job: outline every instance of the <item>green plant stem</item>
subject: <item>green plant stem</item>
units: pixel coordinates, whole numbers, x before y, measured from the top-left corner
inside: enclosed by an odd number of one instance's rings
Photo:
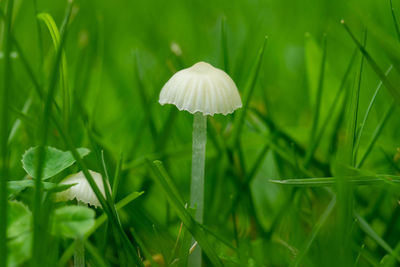
[[[340,98],[343,93],[344,93],[346,85],[350,72],[352,69],[356,56],[358,50],[356,49],[353,54],[345,72],[339,88],[331,105],[329,109],[329,113],[328,114],[325,118],[320,129],[307,153],[310,158],[306,158],[303,165],[307,166],[310,164],[313,159],[312,155],[313,156],[315,151],[318,147],[322,138],[323,138],[324,134],[327,129],[329,124],[332,120],[332,116],[335,112],[337,108],[337,106],[340,102]]]
[[[321,101],[322,97],[324,80],[326,63],[327,45],[327,38],[325,34],[323,37],[323,53],[322,57],[319,77],[318,86],[316,94],[316,99],[315,104],[314,115],[311,132],[310,131],[309,143],[310,145],[308,150],[307,151],[304,164],[304,167],[307,168],[313,155],[311,154],[315,151],[312,151],[314,141],[317,133],[320,113]]]
[[[359,100],[361,87],[363,68],[364,60],[364,56],[361,57],[360,68],[358,73],[358,77],[357,88],[355,91],[355,96],[354,101],[355,99],[354,118],[354,127],[352,145],[353,143],[352,154],[353,152],[352,159],[352,163],[353,167],[356,164],[357,160],[357,148],[358,150],[357,143],[357,133],[359,129],[358,126]],[[367,35],[367,31],[364,32],[364,38],[363,45],[364,49],[366,47]]]
[[[382,131],[388,120],[392,114],[396,106],[396,102],[395,104],[394,100],[384,114],[380,122],[375,129],[375,130],[369,143],[366,150],[363,155],[360,161],[357,163],[356,168],[361,168],[376,142]]]
[[[7,141],[9,145],[13,140],[16,135],[17,132],[21,125],[21,119],[19,118],[15,120],[15,121],[11,128],[10,133]],[[27,113],[31,106],[32,102],[32,97],[30,96],[26,101],[21,111],[18,110],[18,111],[21,116],[22,117],[26,116]],[[24,121],[24,123],[29,123],[30,121],[30,120],[28,121]]]
[[[87,247],[87,239],[102,225],[108,220],[108,217],[106,213],[104,213],[96,219],[95,223],[91,229],[87,232],[84,234],[83,238]],[[123,208],[138,197],[144,193],[145,192],[133,192],[127,196],[120,201],[116,204],[116,208],[118,211]],[[65,266],[72,255],[74,251],[74,243],[72,243],[64,252],[60,258],[58,266]]]
[[[309,236],[302,249],[297,256],[295,261],[294,266],[299,266],[304,258],[322,227],[325,223],[327,219],[330,215],[332,211],[336,204],[336,196],[335,194],[332,198],[332,199],[323,213],[317,222],[314,226]]]
[[[121,177],[121,173],[123,158],[122,154],[120,154],[119,160],[116,167],[114,177],[112,191],[112,202],[115,203],[116,198],[119,184]]]
[[[396,32],[397,37],[400,42],[400,32],[399,27],[398,25],[396,16],[394,10],[392,0],[390,0],[390,5],[392,17],[394,25]]]
[[[204,191],[204,178],[205,158],[205,154],[207,138],[207,117],[202,114],[198,112],[199,113],[194,114],[193,130],[192,157],[191,189],[191,196],[190,207],[196,209],[195,214],[195,218],[199,223],[203,222]],[[201,267],[201,249],[197,248],[193,253],[189,259],[189,266],[197,267]]]
[[[216,249],[210,244],[205,232],[199,223],[192,217],[191,213],[186,210],[185,206],[184,201],[178,190],[174,184],[160,161],[154,161],[152,164],[150,161],[146,161],[152,173],[152,176],[162,188],[164,193],[167,197],[172,207],[183,223],[187,229],[198,242],[207,256],[211,263],[210,267],[211,266],[223,266],[221,261],[217,254]],[[190,264],[187,266],[195,266]],[[191,257],[194,255],[192,253]]]
[[[54,96],[56,90],[57,76],[59,75],[59,71],[58,67],[61,61],[62,52],[62,47],[66,37],[66,30],[61,32],[59,45],[59,49],[56,50],[56,56],[55,56],[51,72],[48,92],[46,98],[43,100],[45,101],[42,120],[42,127],[40,130],[40,142],[38,152],[37,166],[36,170],[35,189],[33,199],[33,245],[32,252],[33,250],[32,266],[41,266],[43,261],[43,254],[44,252],[42,244],[46,234],[43,221],[45,217],[43,217],[41,204],[42,200],[42,195],[41,180],[43,172],[46,153],[44,147],[47,141],[50,121],[52,117],[53,96]],[[70,17],[72,9],[72,2],[69,2],[64,20],[64,21],[68,21]]]
[[[64,125],[61,124],[53,114],[49,114],[49,116],[53,122],[55,127],[59,132],[65,144],[72,153],[76,159],[78,164],[81,168],[91,187],[92,187],[102,206],[116,228],[119,236],[115,237],[124,243],[126,252],[130,259],[134,261],[137,266],[143,266],[143,264],[139,258],[136,251],[123,230],[118,217],[114,208],[109,206],[102,195],[90,174],[85,164],[80,157]],[[10,37],[14,43],[18,52],[23,60],[24,65],[28,72],[28,73],[35,85],[36,92],[42,100],[49,100],[48,93],[46,98],[42,88],[39,84],[31,67],[26,59],[20,46],[16,39],[10,34]],[[64,19],[68,19],[71,11],[72,2],[69,2],[68,13]],[[56,61],[60,62],[61,58],[60,48],[56,56]],[[57,110],[60,111],[60,109],[52,97],[52,103]],[[63,34],[64,30],[61,30],[61,38],[60,47],[62,47],[63,41]],[[52,74],[51,86],[56,81],[54,73]],[[0,17],[7,18],[6,17],[0,8]],[[44,158],[43,155],[38,158]],[[38,253],[34,253],[34,255],[38,255]],[[53,86],[48,87],[53,89]],[[65,26],[67,23],[63,23]],[[38,195],[40,194],[34,193]]]
[[[39,63],[39,69],[42,73],[44,69],[43,68],[44,59],[43,54],[43,46],[42,33],[39,20],[36,19],[36,26],[38,37],[38,47]],[[35,16],[36,16],[39,14],[38,9],[37,0],[33,0],[33,4]],[[40,77],[41,81],[43,78],[44,77]]]
[[[4,28],[4,70],[2,97],[1,108],[0,143],[1,141],[0,148],[1,153],[0,156],[1,159],[0,164],[0,266],[7,266],[7,191],[8,169],[8,155],[9,153],[7,145],[8,141],[8,104],[9,92],[12,90],[11,85],[11,65],[10,58],[11,46],[10,35],[12,18],[13,4],[13,0],[9,0],[7,3],[6,14]]]
[[[235,127],[232,133],[231,141],[230,145],[233,147],[237,146],[245,120],[246,114],[249,107],[250,101],[253,94],[254,90],[261,67],[264,53],[268,38],[269,37],[265,36],[264,41],[262,45],[259,50],[255,64],[246,83],[243,95],[243,109],[238,110],[237,114],[235,118]]]
[[[84,245],[84,241],[83,237],[80,236],[75,239],[75,243],[74,260],[74,267],[84,267],[85,265],[85,258]]]
[[[358,153],[358,151],[360,144],[361,139],[364,129],[364,128],[369,117],[370,112],[376,100],[377,95],[379,92],[383,84],[382,81],[380,81],[372,97],[368,107],[366,111],[362,122],[357,132],[357,138],[355,144],[355,153]],[[391,64],[385,74],[387,76],[388,76],[393,67]]]
[[[224,16],[221,21],[221,46],[223,57],[223,63],[225,72],[229,74],[230,73],[229,58],[227,39],[226,20],[226,19]]]
[[[378,76],[384,85],[392,95],[395,100],[396,100],[398,104],[400,101],[400,93],[396,86],[386,76],[384,72],[363,46],[357,39],[352,32],[343,19],[341,22],[345,29],[348,33],[353,41],[364,56],[374,71]]]

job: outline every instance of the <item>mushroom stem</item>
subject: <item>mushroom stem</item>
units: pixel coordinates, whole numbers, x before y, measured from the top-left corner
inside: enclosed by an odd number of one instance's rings
[[[205,158],[205,154],[207,138],[207,117],[200,112],[196,112],[194,116],[192,140],[192,162],[191,185],[191,196],[190,207],[195,209],[195,218],[199,223],[203,222],[204,191],[204,180]],[[201,251],[200,247],[194,250],[189,260],[189,266],[197,267],[201,267]]]
[[[192,150],[192,161],[191,184],[191,208],[196,208],[195,218],[199,223],[203,223],[203,216],[204,194],[204,179],[205,157],[206,143],[207,139],[207,135],[206,131],[207,123],[206,116],[199,112],[194,115],[193,132],[192,139],[193,137]]]
[[[75,244],[74,259],[74,267],[85,267],[85,258],[84,245],[84,241],[82,236],[78,236],[75,240]]]

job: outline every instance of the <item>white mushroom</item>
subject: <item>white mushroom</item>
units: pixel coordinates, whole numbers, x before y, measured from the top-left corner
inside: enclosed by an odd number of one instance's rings
[[[173,75],[170,79],[164,86],[161,91],[159,101],[160,105],[169,104],[174,104],[180,110],[185,110],[193,114],[199,112],[205,115],[223,114],[226,115],[241,107],[242,103],[238,90],[233,80],[223,71],[205,62],[200,62],[195,64],[191,67],[180,71]]]
[[[58,201],[64,201],[76,199],[80,202],[92,205],[97,207],[101,206],[95,194],[82,171],[77,173],[70,175],[60,182],[60,186],[61,185],[75,184],[63,192],[57,193],[56,197]],[[103,182],[101,174],[90,170],[89,171],[102,194],[105,196],[105,191]]]
[[[173,75],[167,83],[163,87],[160,93],[159,102],[161,105],[168,104],[173,104],[180,110],[186,110],[194,115],[193,129],[192,158],[191,189],[191,196],[190,207],[196,209],[195,218],[198,222],[202,223],[203,219],[204,193],[204,178],[205,152],[207,137],[206,129],[207,123],[207,115],[221,114],[226,115],[241,107],[242,103],[238,90],[234,82],[229,75],[207,63],[203,62],[195,63],[192,67],[180,71]],[[196,249],[189,259],[189,266],[201,266],[201,249]]]

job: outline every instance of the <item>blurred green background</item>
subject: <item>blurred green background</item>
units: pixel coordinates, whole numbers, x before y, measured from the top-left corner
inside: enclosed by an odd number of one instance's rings
[[[180,221],[169,205],[161,187],[153,182],[145,162],[145,158],[162,160],[184,199],[189,201],[192,125],[193,116],[186,112],[178,112],[174,106],[159,106],[157,97],[163,85],[174,72],[203,60],[229,72],[243,97],[265,36],[269,36],[258,74],[240,140],[240,149],[229,156],[218,147],[218,142],[230,139],[235,114],[227,116],[217,115],[208,120],[209,131],[207,147],[205,225],[219,236],[236,247],[236,251],[211,238],[218,254],[228,266],[291,266],[302,255],[301,266],[400,266],[393,259],[399,259],[400,215],[398,186],[385,183],[365,186],[325,187],[290,187],[269,182],[269,180],[349,175],[349,164],[346,160],[348,132],[347,124],[354,104],[348,104],[359,81],[361,54],[339,20],[344,19],[360,42],[367,31],[367,50],[384,72],[395,62],[386,52],[383,37],[397,38],[389,1],[357,0],[320,1],[316,0],[292,1],[253,0],[213,1],[112,1],[75,1],[65,45],[69,89],[72,97],[68,129],[77,147],[89,147],[93,152],[87,159],[90,169],[97,171],[101,168],[96,152],[103,150],[112,174],[121,154],[123,158],[122,178],[117,201],[133,191],[145,191],[144,195],[121,211],[120,216],[126,231],[133,227],[144,242],[144,247],[153,255],[162,254],[166,264],[178,236]],[[10,180],[20,180],[25,174],[21,165],[21,156],[29,147],[37,145],[43,102],[34,93],[32,83],[18,55],[12,61],[12,88],[10,92],[10,122],[15,120],[27,99],[32,99],[32,105],[23,119],[21,128],[10,145]],[[46,87],[54,56],[53,43],[46,27],[36,19],[35,1],[15,1],[12,31],[21,46],[39,81]],[[351,175],[399,174],[398,149],[400,145],[399,109],[394,108],[362,168],[350,171]],[[383,86],[376,98],[360,140],[360,154],[365,152],[393,97]],[[358,109],[358,128],[380,80],[367,60],[363,60]],[[37,0],[37,13],[50,13],[59,28],[67,5],[65,1]],[[301,168],[310,145],[310,134],[316,111],[319,115],[318,132],[325,128],[310,165]],[[118,266],[114,248],[102,239],[98,233],[92,239],[108,264]],[[326,58],[320,109],[315,109],[324,47],[326,37]],[[330,109],[354,53],[355,57],[336,109]],[[48,145],[67,150],[56,130],[51,125]],[[239,183],[250,174],[254,165],[254,172],[248,189]],[[336,192],[339,199],[332,212],[327,207]],[[341,214],[351,226],[348,234],[340,223]],[[400,14],[400,1],[393,0],[394,14]],[[367,228],[360,227],[358,216],[364,217]],[[61,104],[63,96],[58,88],[55,99]],[[366,229],[372,230],[380,238],[374,239]],[[228,69],[223,60],[227,52]],[[65,241],[57,248],[63,252]],[[226,48],[221,40],[226,36]],[[77,166],[65,173],[77,171]],[[351,210],[349,214],[342,210],[347,208]],[[226,35],[221,32],[225,24]],[[343,246],[343,234],[347,240]],[[321,221],[328,209],[327,217]],[[317,226],[316,236],[312,237]]]

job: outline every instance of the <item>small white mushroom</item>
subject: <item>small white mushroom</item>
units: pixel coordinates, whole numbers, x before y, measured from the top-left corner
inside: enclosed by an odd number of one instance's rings
[[[60,182],[60,186],[61,185],[75,184],[63,192],[57,193],[56,198],[59,201],[64,201],[76,199],[80,202],[92,205],[96,207],[101,206],[95,194],[82,171],[77,173],[70,175]],[[101,174],[90,170],[89,171],[102,194],[105,196],[105,191],[103,182]]]
[[[195,219],[202,224],[203,218],[204,194],[204,181],[205,153],[207,137],[206,129],[207,127],[207,115],[221,114],[226,115],[241,107],[242,103],[238,90],[233,80],[223,71],[205,62],[200,62],[195,64],[191,67],[180,71],[173,75],[163,87],[160,93],[159,102],[161,105],[168,104],[173,104],[180,110],[186,110],[194,115],[193,129],[192,158],[191,188],[190,207],[196,209],[195,214]],[[195,250],[189,259],[189,266],[197,267],[201,267],[201,248]]]
[[[160,94],[159,102],[161,105],[168,104],[174,104],[180,110],[185,110],[193,114],[199,112],[205,115],[223,114],[226,115],[241,107],[242,103],[238,90],[233,80],[223,71],[205,62],[199,62],[188,68],[175,73],[163,87]]]

